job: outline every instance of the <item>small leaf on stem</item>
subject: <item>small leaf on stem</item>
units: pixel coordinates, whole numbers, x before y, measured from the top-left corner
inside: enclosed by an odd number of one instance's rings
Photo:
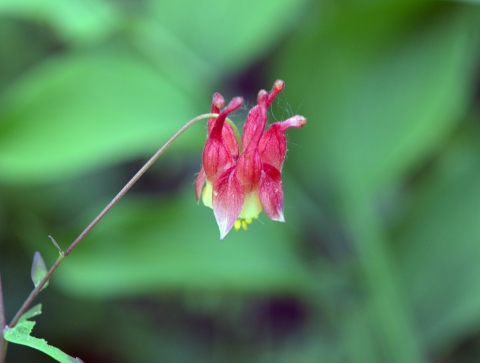
[[[12,343],[29,346],[30,347],[39,350],[55,359],[59,362],[64,363],[84,363],[80,358],[75,358],[68,355],[57,348],[48,345],[45,340],[34,337],[30,335],[35,323],[35,322],[27,320],[41,313],[41,304],[39,304],[22,315],[17,325],[13,328],[5,327],[4,336],[6,340]]]
[[[31,272],[31,277],[35,287],[39,286],[38,285],[43,279],[46,275],[48,271],[45,263],[40,253],[37,251],[34,255]],[[43,287],[44,289],[48,284],[48,280]]]
[[[42,304],[38,304],[31,308],[27,311],[20,317],[19,322],[20,323],[39,315],[42,313]]]

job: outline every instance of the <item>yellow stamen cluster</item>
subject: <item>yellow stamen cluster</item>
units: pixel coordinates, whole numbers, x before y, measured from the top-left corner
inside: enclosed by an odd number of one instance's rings
[[[247,230],[248,225],[252,223],[253,219],[251,218],[246,219],[242,218],[240,218],[236,220],[234,224],[234,229],[237,231],[241,229],[239,228],[243,228],[245,230]],[[258,217],[258,215],[253,218],[255,219],[259,218]]]

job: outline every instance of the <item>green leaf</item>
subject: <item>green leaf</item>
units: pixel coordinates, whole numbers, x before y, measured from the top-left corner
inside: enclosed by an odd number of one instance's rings
[[[176,86],[134,57],[116,50],[109,49],[104,52],[62,57],[51,60],[31,73],[7,93],[0,104],[0,180],[12,183],[39,183],[68,177],[122,160],[152,154],[182,126],[199,112],[194,110],[195,99],[186,95]],[[175,147],[191,144],[195,131],[190,130],[175,143]],[[203,139],[204,128],[196,127],[197,139]],[[207,102],[204,108],[208,113],[210,107]]]
[[[4,331],[4,336],[6,340],[12,343],[23,345],[39,350],[55,359],[59,362],[64,363],[84,363],[80,358],[74,358],[66,354],[57,348],[51,346],[43,339],[35,338],[30,335],[35,324],[35,322],[26,320],[41,313],[41,305],[39,304],[25,313],[20,319],[16,326],[12,328],[6,327]]]
[[[31,273],[31,277],[35,287],[39,284],[42,279],[47,275],[48,270],[44,261],[39,251],[35,252],[32,264]],[[48,281],[44,284],[43,288],[47,287],[48,283]]]
[[[39,315],[41,314],[42,304],[38,304],[28,310],[20,317],[19,322],[23,322],[29,319]]]
[[[258,58],[269,49],[301,21],[302,13],[309,1],[285,0],[259,3],[255,0],[233,1],[220,1],[216,0],[190,1],[186,12],[184,2],[172,1],[154,1],[150,2],[149,14],[151,15],[152,25],[158,27],[155,31],[145,35],[152,40],[156,39],[164,44],[176,44],[174,52],[185,48],[208,64],[215,73],[237,70],[255,57]],[[160,52],[162,48],[156,47]]]
[[[451,142],[427,175],[418,184],[410,198],[404,219],[397,229],[394,241],[394,254],[398,260],[399,272],[405,292],[409,299],[424,340],[431,347],[449,347],[457,341],[478,331],[480,319],[480,257],[480,169],[478,141],[480,137],[477,127],[465,128],[461,135]]]
[[[295,175],[315,194],[325,193],[324,199],[334,199],[361,266],[361,287],[366,290],[379,345],[386,360],[394,362],[423,362],[423,348],[417,334],[416,320],[410,315],[410,306],[402,288],[397,282],[396,265],[390,254],[387,235],[372,197],[422,162],[434,151],[463,118],[472,96],[471,80],[478,57],[479,9],[472,6],[441,2],[385,2],[361,6],[356,4],[340,7],[325,19],[324,25],[299,35],[283,50],[278,74],[285,74],[286,89],[290,105],[302,105],[298,112],[309,120],[304,133],[289,133],[292,144],[301,144],[302,153],[291,153],[286,167],[295,169]],[[428,291],[428,284],[417,284],[419,291]],[[431,299],[423,308],[428,309],[437,303]],[[411,283],[419,275],[410,276],[405,283]],[[409,261],[414,266],[421,264],[421,260]],[[310,50],[309,57],[305,56],[305,48]],[[409,247],[416,250],[415,243]],[[424,250],[423,259],[428,258]]]
[[[295,166],[296,173],[314,190],[318,190],[316,183],[328,177],[337,186],[352,184],[370,192],[376,191],[418,164],[455,126],[465,111],[472,93],[471,84],[472,74],[478,55],[479,7],[441,2],[421,2],[388,4],[344,7],[321,26],[295,39],[283,51],[278,74],[285,78],[289,104],[302,106],[298,111],[309,120],[307,134],[291,133],[292,144],[301,137],[302,154],[292,157],[290,164]],[[310,49],[311,53],[306,57],[303,49]]]
[[[49,23],[59,34],[63,40],[79,43],[87,43],[101,40],[114,30],[118,23],[119,19],[119,15],[109,2],[94,0],[71,1],[53,0],[44,0],[40,1],[30,0],[2,0],[0,3],[0,14],[4,16],[11,16],[34,19]]]
[[[133,38],[133,46],[155,64],[160,66],[164,74],[168,74],[171,79],[189,89],[198,90],[221,83],[227,75],[236,72],[253,60],[263,56],[302,19],[302,12],[309,0],[280,0],[273,2],[265,2],[260,5],[253,0],[248,0],[240,2],[212,0],[189,2],[189,10],[185,12],[185,3],[171,0],[169,1],[153,1],[146,3],[145,15],[137,17],[134,26],[128,28],[129,35]],[[226,23],[216,27],[217,22],[223,23],[218,19],[225,19]]]
[[[145,293],[153,291],[231,291],[239,293],[290,293],[308,290],[310,277],[295,252],[293,241],[285,224],[271,221],[263,215],[251,225],[247,231],[230,232],[224,241],[220,241],[218,228],[211,209],[195,203],[194,193],[190,190],[180,198],[138,201],[125,199],[113,209],[110,215],[99,223],[88,237],[88,241],[72,255],[72,259],[59,270],[54,281],[71,294],[101,297],[111,297]],[[72,235],[59,237],[71,239]],[[317,287],[322,284],[315,282]]]
[[[209,111],[211,85],[220,79],[224,71],[237,69],[273,45],[295,22],[300,15],[303,2],[284,0],[258,7],[253,0],[248,3],[210,1],[190,3],[188,12],[184,12],[184,4],[176,2],[151,1],[144,5],[149,11],[128,14],[134,19],[115,44],[109,43],[99,51],[94,50],[89,55],[71,51],[69,55],[49,58],[10,87],[0,100],[0,180],[9,183],[43,183],[77,175],[112,163],[145,156],[156,148],[186,122],[203,111]],[[96,34],[78,37],[98,39],[110,31],[109,25],[97,31],[97,24],[117,22],[115,11],[107,7],[104,17],[103,1],[93,0],[72,4],[54,0],[39,3],[31,0],[9,1],[0,4],[0,12],[30,15],[64,23],[58,26],[68,39],[77,37],[77,25]],[[221,29],[204,24],[229,17],[228,25]],[[183,136],[175,145],[189,145],[193,139]],[[76,29],[65,30],[63,25],[71,26]],[[202,96],[200,108],[194,106]],[[253,13],[250,7],[257,7]]]

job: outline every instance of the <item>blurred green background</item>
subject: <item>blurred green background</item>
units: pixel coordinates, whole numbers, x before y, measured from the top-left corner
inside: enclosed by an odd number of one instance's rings
[[[50,266],[58,254],[46,236],[52,234],[64,250],[154,152],[190,118],[209,111],[213,92],[220,92],[227,98],[242,95],[247,105],[233,117],[241,125],[260,88],[270,89],[275,79],[283,79],[287,87],[271,107],[270,123],[299,113],[309,119],[305,128],[288,130],[289,150],[284,170],[286,224],[272,222],[263,213],[246,232],[232,232],[222,241],[211,209],[196,205],[192,183],[199,169],[206,130],[205,121],[186,132],[64,262],[38,299],[44,305],[33,334],[87,362],[339,362],[446,363],[480,362],[480,5],[479,1],[281,0],[270,1],[60,0],[0,0],[0,262],[8,322],[32,289],[29,263],[38,249]],[[10,344],[6,362],[53,362],[40,352]]]

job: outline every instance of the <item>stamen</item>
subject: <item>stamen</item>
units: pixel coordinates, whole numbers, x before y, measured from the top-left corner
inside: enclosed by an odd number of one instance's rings
[[[237,232],[241,228],[245,230],[248,230],[248,225],[252,223],[253,221],[253,219],[251,218],[246,219],[240,218],[236,220],[234,224],[234,228]],[[256,219],[258,219],[258,215],[253,218]]]
[[[246,220],[242,220],[242,228],[245,230],[247,230],[247,224]]]
[[[241,220],[239,219],[237,219],[234,224],[234,228],[237,232],[241,227]]]

